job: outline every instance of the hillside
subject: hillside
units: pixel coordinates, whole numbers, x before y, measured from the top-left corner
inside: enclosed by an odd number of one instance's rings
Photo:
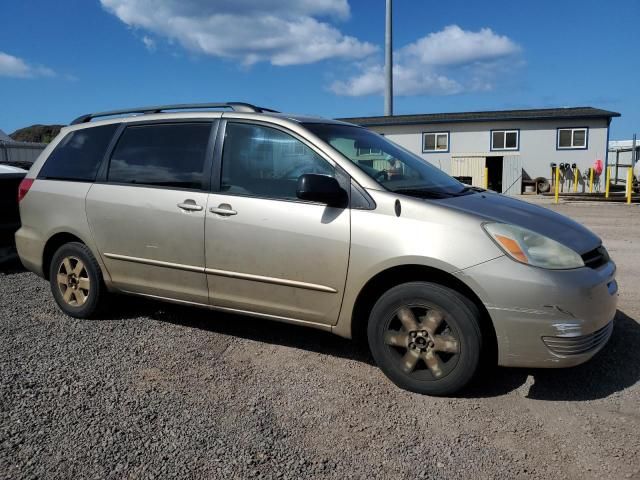
[[[34,125],[14,131],[10,136],[13,140],[18,141],[42,143],[48,143],[52,141],[54,137],[58,134],[63,125]]]

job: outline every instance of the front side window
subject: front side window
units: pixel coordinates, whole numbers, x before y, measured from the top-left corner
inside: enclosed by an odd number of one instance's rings
[[[384,188],[390,191],[428,197],[444,197],[461,194],[469,190],[465,186],[420,157],[406,150],[382,136],[364,128],[355,126],[334,124],[306,123],[306,128],[331,146],[373,179]],[[364,150],[379,152],[363,158],[358,152]]]
[[[39,178],[91,182],[95,181],[98,169],[109,143],[118,127],[118,123],[101,126],[92,127],[76,130],[67,134],[55,148],[46,161],[39,173]]]
[[[519,150],[519,130],[491,130],[491,150]]]
[[[557,149],[583,149],[587,148],[587,128],[558,128],[557,145]]]
[[[127,127],[120,138],[110,161],[108,176],[108,182],[193,189],[202,189],[205,156],[211,128],[211,123],[178,123],[174,124],[159,124]]]
[[[423,152],[445,152],[445,153],[449,151],[449,132],[424,132],[423,135]]]
[[[278,129],[252,124],[229,122],[226,128],[222,159],[222,168],[221,191],[227,193],[277,199],[296,200],[297,181],[301,175],[311,173],[335,176],[335,168],[298,139]]]

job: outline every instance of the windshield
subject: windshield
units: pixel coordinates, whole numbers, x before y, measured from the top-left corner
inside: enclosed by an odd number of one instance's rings
[[[411,153],[380,135],[361,127],[336,124],[323,124],[309,123],[304,126],[333,147],[383,187],[393,192],[413,194],[430,194],[434,196],[446,196],[460,194],[468,190],[464,185],[432,165],[425,160]]]

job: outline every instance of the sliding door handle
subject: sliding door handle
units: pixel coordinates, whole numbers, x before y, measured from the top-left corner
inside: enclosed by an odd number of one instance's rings
[[[217,207],[212,207],[208,210],[212,213],[223,216],[229,216],[236,215],[237,211],[233,210],[231,206],[231,205],[224,203],[222,204],[221,204]]]

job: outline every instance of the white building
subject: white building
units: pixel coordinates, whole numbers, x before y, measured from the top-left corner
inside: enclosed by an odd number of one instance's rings
[[[578,192],[586,189],[585,173],[600,159],[605,166],[607,161],[609,128],[612,118],[619,117],[619,113],[588,107],[566,108],[472,112],[344,118],[340,120],[362,125],[386,136],[391,140],[419,155],[453,176],[462,177],[473,185],[482,186],[487,182],[489,188],[506,194],[520,194],[523,190],[523,184],[541,178],[551,179],[551,164],[568,165],[563,171],[563,181],[570,185],[573,181],[573,164],[578,168]],[[485,167],[489,173],[485,180]]]

